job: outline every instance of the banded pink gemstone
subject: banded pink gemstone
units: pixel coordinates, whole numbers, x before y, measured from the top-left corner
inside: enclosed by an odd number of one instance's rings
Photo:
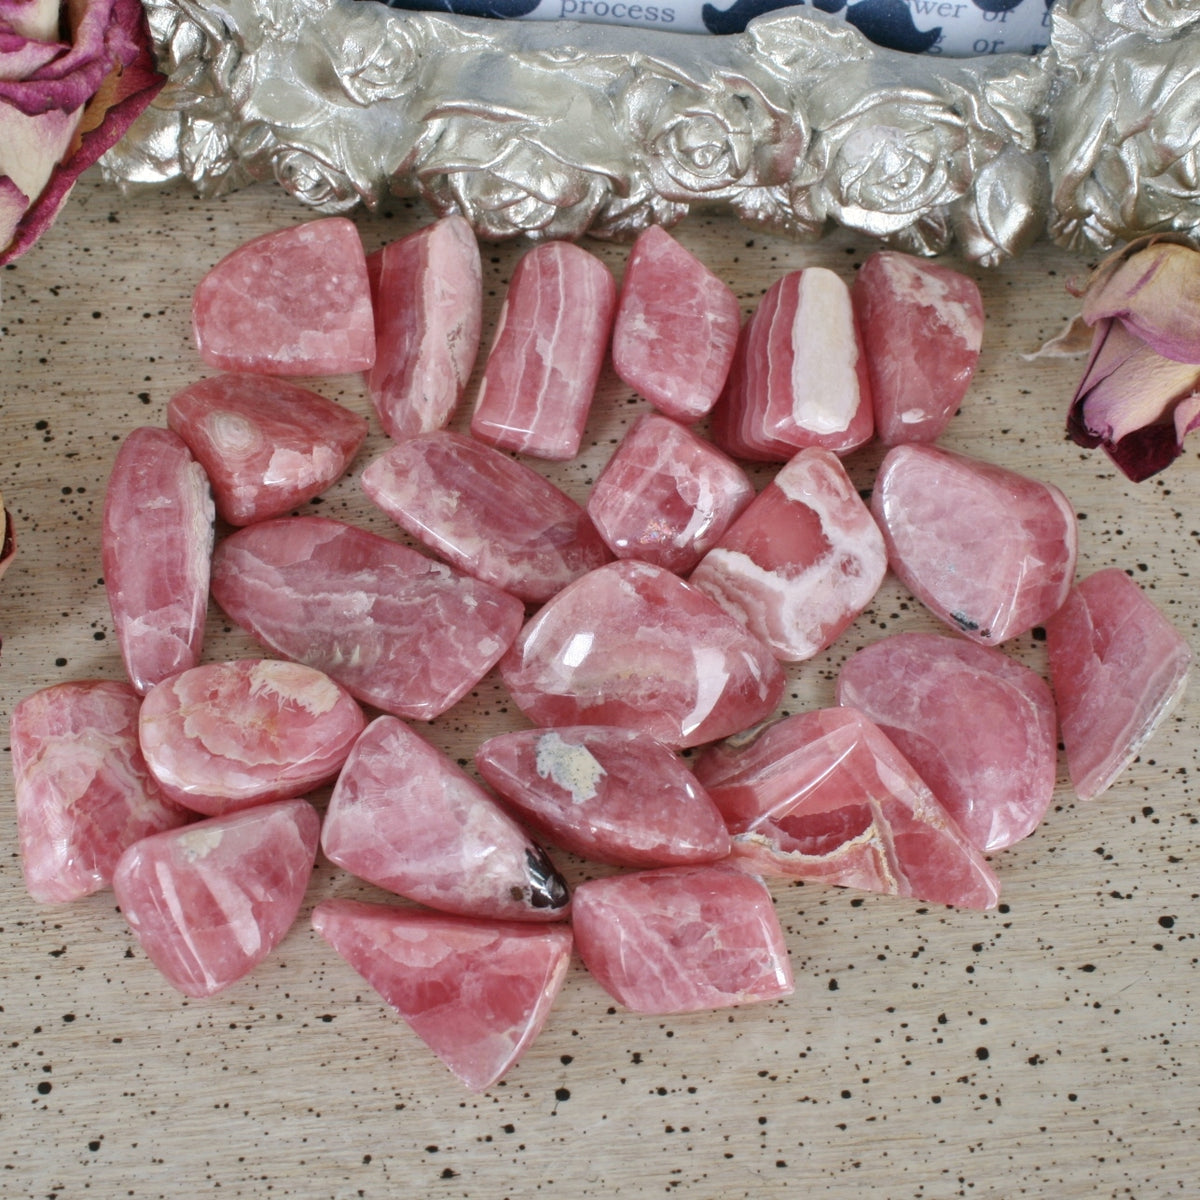
[[[257,659],[205,664],[182,672],[155,686],[144,699],[139,720],[139,740],[149,769],[168,798],[195,812],[216,816],[263,803],[300,796],[335,778],[365,724],[363,713],[350,694],[322,672],[298,663]]]
[[[375,534],[326,518],[289,516],[238,530],[218,546],[213,558],[212,594],[225,613],[276,653],[324,671],[359,700],[400,716],[428,721],[453,706],[497,663],[520,629],[525,610],[518,599]]]
[[[468,919],[337,899],[318,903],[312,914],[313,927],[382,997],[441,1060],[472,1091],[484,1091],[505,1076],[542,1031],[571,963],[572,933],[568,925],[542,927]]]
[[[827,648],[870,603],[887,571],[887,556],[880,530],[837,457],[827,450],[812,448],[797,453],[751,503],[694,570],[689,581],[761,638],[783,662],[805,661]]]
[[[128,846],[152,834],[184,824],[191,815],[168,800],[148,770],[138,743],[137,728],[141,700],[131,685],[122,681],[86,680],[53,685],[22,699],[12,710],[10,733],[18,837],[24,881],[31,896],[42,904],[66,903],[96,892],[109,884],[118,859]]]
[[[661,868],[584,882],[576,888],[573,924],[577,947],[587,969],[606,991],[631,1011],[653,1014],[676,1014],[772,1000],[790,995],[795,987],[784,938],[769,892],[760,879],[724,865]]]
[[[1071,504],[1058,488],[989,463],[929,445],[914,444],[894,447],[882,461],[872,498],[872,509],[887,544],[890,566],[902,582],[941,620],[977,642],[996,645],[1040,624],[1061,606],[1073,581],[1077,550],[1077,525]]]
[[[273,377],[243,373],[218,376],[193,383],[171,398],[167,411],[168,426],[181,436],[210,478],[219,515],[231,525],[242,526],[282,515],[325,491],[345,472],[365,438],[369,427],[365,419],[312,391]]]
[[[452,432],[437,432],[410,438],[371,463],[362,473],[362,485],[369,498],[411,535],[458,568],[528,602],[544,602],[572,580],[611,559],[610,552],[582,507],[530,467],[491,446]]]
[[[569,241],[548,241],[535,246],[517,262],[499,317],[497,331],[485,365],[470,429],[475,438],[501,448],[553,460],[569,460],[578,452],[593,395],[606,354],[616,302],[616,284],[608,268],[596,257]]]
[[[206,474],[176,432],[144,426],[129,433],[118,452],[105,494],[101,550],[106,592],[126,672],[137,691],[143,693],[160,680],[201,660],[214,534],[214,507]]]
[[[351,751],[331,796],[322,833],[322,848],[329,859],[355,875],[392,892],[448,913],[506,920],[545,921],[566,917],[570,901],[567,886],[545,853],[476,781],[395,717],[381,716],[369,725]]]

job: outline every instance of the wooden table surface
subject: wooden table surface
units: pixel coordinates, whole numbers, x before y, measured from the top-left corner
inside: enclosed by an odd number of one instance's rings
[[[1003,887],[1001,908],[985,915],[812,885],[772,885],[797,974],[795,996],[771,1005],[669,1019],[619,1011],[576,962],[541,1037],[500,1086],[470,1095],[309,927],[307,913],[321,897],[383,896],[320,860],[297,925],[257,972],[211,1000],[189,1001],[165,985],[132,938],[108,890],[66,907],[39,907],[23,890],[8,769],[0,780],[0,1193],[7,1197],[521,1197],[745,1196],[920,1197],[1188,1197],[1198,1192],[1200,886],[1196,748],[1200,695],[1195,690],[1108,794],[1087,805],[1074,800],[1062,765],[1049,817],[1032,837],[993,859]],[[101,576],[99,535],[106,475],[121,437],[139,424],[162,424],[171,393],[206,373],[189,339],[189,294],[205,270],[248,237],[312,217],[273,187],[204,202],[180,191],[124,197],[88,176],[40,246],[0,275],[1,490],[18,526],[19,558],[0,585],[0,715],[33,690],[73,678],[122,676]],[[992,273],[976,269],[989,317],[978,375],[943,444],[1060,484],[1080,514],[1080,575],[1114,564],[1126,568],[1193,642],[1200,616],[1200,464],[1194,449],[1152,482],[1128,484],[1101,455],[1066,443],[1062,420],[1081,362],[1025,360],[1074,310],[1063,284],[1088,262],[1047,246]],[[747,310],[783,270],[822,263],[849,277],[873,246],[843,233],[805,247],[698,214],[679,227],[679,238],[735,287]],[[791,671],[785,711],[832,703],[835,671],[853,649],[897,630],[935,627],[890,576],[872,606],[824,656]],[[540,467],[580,500],[629,420],[647,407],[606,373],[578,461]],[[464,760],[483,737],[524,723],[492,676],[423,733]],[[356,475],[387,443],[376,420],[357,464],[314,510],[401,536],[362,496]],[[400,203],[358,221],[368,251],[429,220],[420,206]],[[485,247],[486,324],[490,330],[520,246]],[[254,655],[256,645],[211,608],[206,659]],[[371,411],[359,377],[316,380],[316,389],[366,415]],[[881,453],[868,448],[847,460],[857,485],[869,489]],[[1029,634],[1009,649],[1044,673],[1044,644]],[[627,249],[590,244],[619,274]],[[572,881],[588,867],[558,856]]]

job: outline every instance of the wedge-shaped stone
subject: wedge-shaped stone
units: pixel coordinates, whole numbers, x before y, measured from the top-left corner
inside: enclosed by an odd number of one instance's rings
[[[347,900],[325,900],[313,910],[312,926],[381,996],[469,1089],[483,1091],[502,1079],[541,1032],[571,962],[572,932],[568,925],[542,927],[468,919]]]
[[[970,908],[989,909],[998,902],[999,884],[982,855],[968,840],[899,751],[877,727],[857,710],[843,707],[802,712],[766,727],[755,736],[708,749],[697,763],[697,776],[723,813],[734,837],[734,858],[765,874],[810,880]]]
[[[247,975],[282,940],[294,922],[310,878],[318,842],[320,818],[310,804],[297,798],[201,821],[187,827],[149,837],[128,848],[118,864],[112,883],[119,906],[144,951],[170,984],[191,997],[212,995]]]
[[[131,431],[118,452],[106,490],[102,530],[102,562],[107,596],[126,671],[135,688],[142,694],[161,679],[197,663],[202,653],[214,531],[214,507],[206,474],[178,435],[164,428],[144,427]]]
[[[887,571],[887,555],[879,529],[837,457],[828,451],[814,448],[798,452],[751,503],[694,570],[689,580],[771,647],[778,659],[787,662],[805,661],[827,648],[870,603]]]
[[[537,725],[605,724],[638,729],[674,747],[697,745],[748,727],[772,712],[782,695],[785,677],[770,651],[708,597],[663,568],[629,559],[601,567],[571,584],[534,615],[500,663],[501,674],[519,708]]]
[[[228,615],[275,652],[326,672],[360,700],[401,716],[428,721],[453,705],[493,667],[518,633],[524,613],[521,601],[483,582],[465,576],[410,549],[369,532],[326,518],[294,517],[261,523],[236,532],[218,546],[213,559],[212,595]]]
[[[1078,796],[1087,801],[1107,790],[1176,706],[1184,693],[1192,657],[1188,643],[1134,582],[1119,568],[1106,568],[1087,577],[1071,590],[1063,606],[1046,623],[1048,657],[1070,777]]]
[[[662,868],[588,881],[577,886],[573,922],[576,944],[587,969],[617,1001],[632,1011],[655,1014],[675,1014],[771,1000],[789,995],[795,989],[783,934],[769,893],[760,879],[724,865]]]
[[[193,299],[193,333],[202,360],[217,369],[279,375],[331,375],[368,370],[375,360],[374,325],[365,256],[355,225],[345,217],[330,217],[311,221],[256,237],[222,259],[198,284]]]
[[[368,432],[367,420],[312,391],[273,377],[243,373],[217,376],[194,383],[172,397],[166,414],[169,427],[181,436],[209,476],[219,516],[232,525],[242,526],[282,515],[325,491],[345,472]]]
[[[322,848],[329,859],[357,876],[404,897],[454,914],[508,920],[548,921],[568,915],[569,889],[545,853],[484,789],[454,763],[394,717],[383,715],[369,725],[354,747],[333,790],[322,834]]]
[[[872,495],[872,510],[884,535],[891,568],[903,583],[944,622],[979,643],[997,645],[1045,621],[1063,602],[1072,583],[1077,554],[1077,524],[1071,504],[1058,488],[1001,467],[925,444],[894,447],[883,460]]]
[[[987,854],[1004,848],[1029,835],[1040,823],[1052,798],[1056,778],[1057,732],[1054,698],[1042,677],[998,650],[958,638],[911,631],[887,637],[854,653],[842,667],[837,684],[838,703],[860,710],[883,730],[930,788],[973,845]]]
[[[110,882],[116,863],[127,847],[147,836],[185,823],[191,815],[168,800],[148,770],[138,744],[137,727],[140,698],[129,683],[115,681],[87,680],[54,685],[24,698],[13,709],[9,730],[21,864],[28,892],[40,903],[65,903],[98,891]]]
[[[528,602],[541,603],[582,574],[610,560],[611,554],[583,508],[533,469],[489,445],[452,432],[436,432],[406,440],[372,462],[363,472],[362,485],[369,498],[410,534],[453,565]]]
[[[602,726],[574,726],[557,729],[520,730],[492,737],[479,747],[474,758],[480,774],[535,833],[582,857],[619,866],[646,867],[717,861],[729,854],[730,840],[720,813],[696,781],[691,771],[669,747],[639,731]]]

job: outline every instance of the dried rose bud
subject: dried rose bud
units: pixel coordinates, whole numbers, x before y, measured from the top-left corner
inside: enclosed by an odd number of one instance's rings
[[[16,550],[15,527],[10,513],[4,508],[2,495],[0,497],[0,553],[0,577],[2,577],[15,556]]]

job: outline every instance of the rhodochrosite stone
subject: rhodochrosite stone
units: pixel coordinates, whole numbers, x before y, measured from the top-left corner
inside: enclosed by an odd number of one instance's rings
[[[1062,607],[1046,623],[1049,663],[1071,782],[1081,800],[1094,798],[1106,790],[1182,698],[1192,657],[1189,645],[1125,572],[1113,567],[1091,574],[1072,589]]]
[[[106,490],[102,530],[102,562],[106,591],[126,671],[135,688],[142,694],[161,679],[198,663],[202,652],[213,540],[214,507],[205,473],[177,434],[162,428],[144,427],[131,431],[118,452]]]
[[[878,251],[867,258],[855,277],[853,293],[871,381],[876,435],[887,445],[933,441],[941,435],[963,399],[975,369],[982,344],[984,313],[978,285],[964,274],[894,251]]]
[[[464,771],[394,717],[381,716],[368,726],[349,756],[331,796],[322,836],[322,849],[331,860],[356,875],[390,891],[441,910],[462,915],[515,920],[551,921],[566,915],[569,901],[567,886],[546,855],[511,817]]]
[[[693,774],[669,747],[639,731],[600,726],[575,726],[558,729],[522,730],[495,736],[479,746],[474,759],[480,774],[537,834],[582,857],[620,866],[643,867],[714,861],[728,855],[731,843],[720,813],[696,781]]]
[[[376,360],[367,377],[367,389],[386,433],[399,440],[444,427],[457,407],[472,370],[479,347],[482,321],[482,275],[478,243],[467,221],[453,214],[387,246],[367,258],[374,307]]]
[[[204,665],[184,671],[157,685],[145,698],[139,718],[139,740],[149,768],[168,797],[198,813],[215,816],[261,803],[299,796],[335,777],[364,726],[363,713],[349,693],[320,671],[292,662],[250,659]]]
[[[596,384],[606,354],[616,300],[616,283],[602,261],[571,242],[552,241],[537,245],[520,259],[513,273],[479,389],[470,429],[473,436],[501,448],[553,460],[567,460],[577,454]]]
[[[540,1033],[569,968],[573,934],[569,926],[533,927],[510,922],[480,921],[346,900],[325,900],[313,910],[312,926],[383,998],[467,1087],[482,1092],[503,1077]]]
[[[326,518],[294,517],[261,523],[236,532],[218,546],[213,558],[212,594],[225,612],[275,652],[326,672],[358,699],[401,716],[429,720],[452,706],[492,668],[517,635],[524,613],[520,600],[378,535]]]
[[[523,463],[485,444],[452,432],[437,432],[404,441],[370,464],[362,474],[362,485],[369,498],[416,539],[457,567],[528,602],[542,602],[587,571],[610,560],[610,553],[584,510],[567,495]]]
[[[587,968],[605,990],[629,1010],[654,1014],[674,1014],[776,999],[789,995],[795,989],[784,938],[769,892],[759,878],[724,866],[670,867],[588,881],[576,887],[573,921],[576,945]]]
[[[741,323],[740,305],[733,291],[659,225],[651,225],[637,237],[625,269],[612,336],[612,362],[618,377],[670,417],[686,422],[696,421],[712,408],[722,390],[732,362]]]
[[[281,515],[323,492],[344,473],[367,434],[367,420],[316,393],[272,377],[242,373],[217,376],[194,383],[172,397],[167,408],[168,426],[182,437],[209,476],[220,517],[237,527]]]
[[[911,631],[888,637],[857,651],[842,667],[837,684],[837,702],[862,711],[886,733],[973,844],[984,852],[995,852],[1027,836],[1038,826],[1052,798],[1056,778],[1057,730],[1053,696],[1042,678],[1001,651],[956,638]]]
[[[194,337],[202,360],[218,369],[280,375],[331,375],[367,370],[375,361],[375,332],[365,257],[355,225],[345,217],[328,217],[256,237],[226,256],[204,276],[194,292],[192,313]]]
[[[784,675],[768,649],[708,597],[664,569],[631,559],[602,566],[568,586],[534,615],[500,663],[501,675],[519,708],[538,725],[608,724],[641,730],[674,747],[693,746],[754,725],[773,710],[783,693]]]
[[[890,566],[903,583],[942,620],[977,642],[994,645],[1025,632],[1049,617],[1064,601],[1074,576],[1078,529],[1070,503],[1058,488],[989,463],[931,446],[916,444],[894,447],[883,460],[872,496],[872,509],[887,543]]]
[[[125,682],[93,680],[58,684],[35,693],[18,702],[11,715],[10,733],[18,834],[23,874],[30,894],[41,903],[64,903],[90,894],[107,885],[125,848],[144,837],[183,824],[190,815],[167,800],[148,771],[138,744],[137,727],[140,698],[131,686]]]
[[[690,582],[713,599],[771,647],[778,658],[789,663],[809,659],[830,645],[870,602],[887,572],[887,555],[879,529],[836,456],[824,449],[807,449],[788,462],[726,532],[691,574]]]
[[[711,748],[697,761],[697,776],[723,813],[734,838],[734,857],[765,874],[805,879],[970,908],[991,909],[998,901],[999,885],[981,853],[971,844],[889,739],[864,715],[849,707],[802,712],[768,726],[755,737]]]
[[[144,951],[171,985],[190,996],[205,997],[231,985],[252,970],[283,939],[298,913],[314,863],[320,824],[318,813],[305,800],[287,800],[207,820],[141,840],[126,851],[117,866],[112,883],[121,910]]]
[[[730,523],[754,496],[754,488],[740,467],[706,441],[678,423],[656,414],[645,414],[630,429],[592,487],[587,506],[588,513],[611,550],[620,558],[637,558],[679,573],[690,569],[717,542]]]

